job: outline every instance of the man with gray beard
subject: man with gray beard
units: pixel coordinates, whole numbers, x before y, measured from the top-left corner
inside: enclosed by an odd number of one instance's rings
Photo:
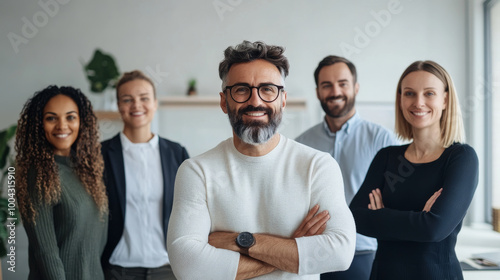
[[[220,94],[220,108],[228,115],[234,136],[222,142],[212,150],[184,162],[177,173],[172,214],[170,219],[167,246],[173,271],[178,279],[319,279],[320,273],[347,269],[354,255],[355,234],[354,221],[345,201],[342,177],[338,165],[330,155],[313,149],[287,138],[277,132],[286,103],[285,78],[288,74],[289,65],[282,47],[268,45],[264,43],[244,41],[235,47],[228,47],[219,66],[219,75],[222,81],[222,90]]]

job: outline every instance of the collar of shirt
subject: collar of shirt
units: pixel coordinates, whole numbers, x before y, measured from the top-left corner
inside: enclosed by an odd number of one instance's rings
[[[343,124],[341,128],[338,132],[343,132],[347,134],[349,134],[349,132],[351,129],[352,128],[361,121],[361,120],[358,113],[356,112],[347,122]],[[328,135],[331,137],[335,137],[337,132],[331,132],[329,128],[328,124],[325,117],[323,121],[323,127],[327,134]]]
[[[122,132],[120,132],[120,137],[123,151],[127,151],[135,147],[148,147],[148,146],[153,149],[157,148],[159,144],[159,138],[157,134],[154,134],[153,138],[147,142],[145,143],[134,143],[130,141],[126,135]]]

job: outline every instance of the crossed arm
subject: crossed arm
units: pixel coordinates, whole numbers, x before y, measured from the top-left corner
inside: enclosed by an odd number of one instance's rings
[[[397,207],[393,209],[384,207],[380,190],[374,190],[372,186],[383,186],[382,191],[387,190],[387,195],[391,195],[391,182],[385,174],[397,174],[399,170],[398,161],[393,159],[399,155],[399,150],[393,149],[382,149],[373,160],[363,185],[351,202],[350,207],[356,221],[357,231],[362,234],[384,240],[427,242],[438,242],[449,236],[461,222],[472,199],[477,183],[477,172],[478,160],[473,149],[465,145],[453,147],[447,156],[446,161],[440,163],[439,170],[433,171],[430,167],[424,168],[416,168],[410,177],[405,178],[404,185],[409,192],[403,189],[398,198],[400,204],[404,195],[421,193],[418,188],[422,183],[422,190],[426,189],[427,197],[419,196],[420,206],[416,207],[417,203],[413,203],[412,210],[402,210]],[[429,192],[435,184],[441,185],[443,189],[433,193]]]
[[[376,210],[380,209],[385,208],[383,202],[382,198],[382,194],[379,188],[375,188],[369,195],[369,198],[370,202],[367,207],[371,210]],[[429,212],[439,196],[441,195],[443,189],[441,188],[433,194],[426,202],[425,207],[421,210],[424,212]]]
[[[317,213],[319,209],[319,205],[315,205],[309,212],[292,236],[291,238],[284,238],[267,234],[253,234],[256,242],[248,251],[248,255],[245,255],[243,251],[236,245],[235,240],[239,233],[235,232],[214,232],[209,235],[209,244],[217,248],[229,250],[240,253],[240,257],[238,267],[236,279],[246,279],[268,274],[278,269],[294,273],[298,273],[299,259],[297,245],[294,238],[306,236],[311,236],[321,234],[326,228],[326,223],[330,218],[328,211],[324,211]]]

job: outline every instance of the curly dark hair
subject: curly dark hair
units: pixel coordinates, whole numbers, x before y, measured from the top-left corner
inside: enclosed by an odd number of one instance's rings
[[[234,47],[228,47],[224,52],[224,58],[219,65],[219,76],[222,81],[222,89],[224,90],[226,83],[226,78],[231,66],[236,63],[249,62],[259,59],[265,60],[276,66],[284,79],[289,74],[289,63],[287,58],[283,54],[285,50],[284,48],[280,46],[268,45],[261,41],[251,42],[245,40],[240,44]]]
[[[16,190],[19,208],[22,217],[25,222],[34,222],[37,214],[37,207],[42,204],[53,205],[60,199],[61,189],[57,166],[55,162],[53,148],[46,138],[43,123],[43,110],[50,99],[58,95],[64,95],[70,97],[78,106],[80,121],[79,135],[71,147],[70,160],[75,171],[86,190],[93,198],[102,216],[108,212],[108,202],[105,187],[103,181],[103,172],[104,166],[102,156],[100,152],[101,145],[98,139],[98,128],[97,119],[93,112],[91,103],[80,90],[70,87],[59,87],[52,85],[36,93],[26,102],[20,115],[16,135],[15,147],[17,154],[16,158],[17,172]],[[28,186],[28,177],[37,183]]]

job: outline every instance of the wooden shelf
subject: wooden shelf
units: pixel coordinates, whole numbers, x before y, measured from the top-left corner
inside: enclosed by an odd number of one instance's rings
[[[191,107],[194,108],[198,107],[215,108],[219,108],[220,104],[220,100],[219,96],[159,96],[158,99],[159,105],[159,109],[164,108],[187,108]],[[287,98],[286,109],[301,110],[306,110],[306,99],[302,98]],[[121,120],[120,112],[114,111],[95,111],[96,116],[100,120]]]
[[[119,112],[115,111],[95,111],[94,113],[99,120],[121,120],[121,117]]]
[[[158,99],[160,107],[219,107],[220,101],[220,96],[159,96]],[[286,107],[292,109],[306,109],[306,99],[302,98],[288,98],[287,101]]]

